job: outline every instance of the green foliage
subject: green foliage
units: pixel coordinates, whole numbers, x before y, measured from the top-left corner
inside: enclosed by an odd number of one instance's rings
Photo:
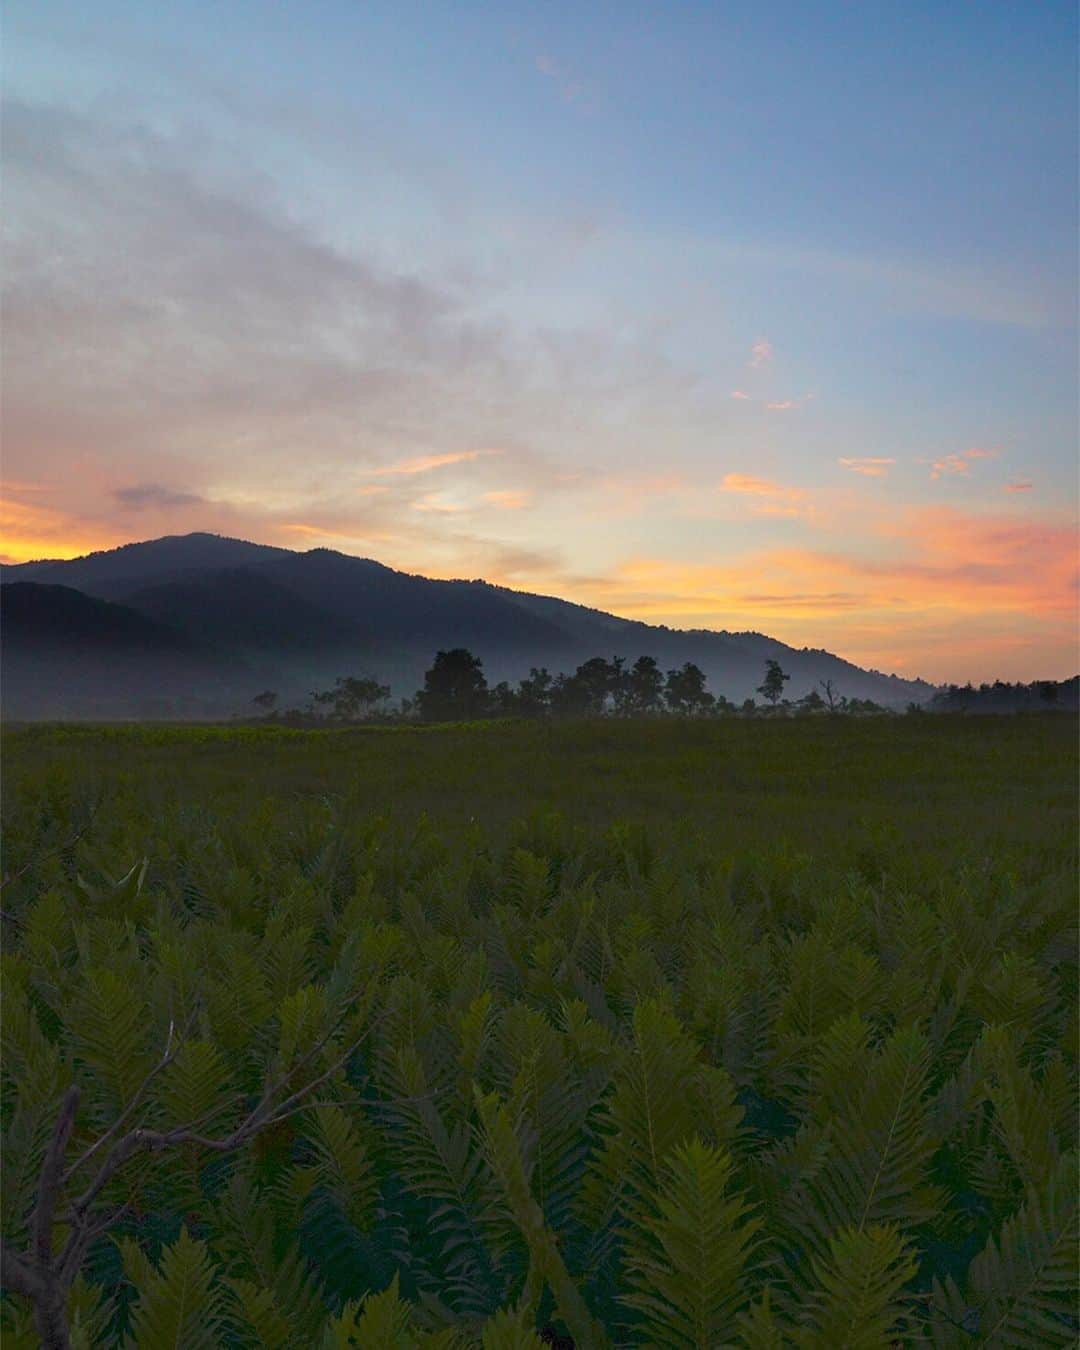
[[[225,1296],[206,1245],[191,1238],[183,1228],[176,1242],[163,1250],[158,1268],[153,1267],[130,1240],[123,1247],[125,1274],[138,1291],[131,1315],[131,1341],[138,1350],[157,1350],[164,1346],[182,1346],[197,1350],[211,1350],[221,1344],[225,1326]]]
[[[661,1345],[706,1350],[727,1341],[749,1284],[744,1275],[754,1234],[760,1226],[742,1196],[729,1193],[733,1169],[731,1156],[696,1139],[672,1150],[653,1203],[639,1212],[627,1241],[626,1263],[630,1290],[624,1301],[642,1315],[643,1331]]]
[[[554,1337],[581,1346],[1063,1346],[1075,1343],[1077,1082],[1074,746],[1004,719],[985,729],[947,718],[867,722],[823,717],[754,723],[618,718],[568,734],[560,724],[303,735],[266,729],[40,729],[8,735],[4,827],[9,873],[2,968],[3,1241],[26,1251],[47,1144],[68,1085],[81,1092],[52,1239],[62,1249],[70,1205],[90,1184],[114,1123],[223,1140],[266,1099],[291,1106],[237,1149],[210,1150],[196,1139],[135,1153],[93,1200],[102,1228],[67,1299],[73,1345],[392,1346],[532,1350]],[[5,1345],[36,1344],[29,1303],[6,1294],[0,1308]],[[100,802],[89,834],[59,851],[92,784]]]
[[[830,1240],[829,1259],[814,1263],[818,1286],[809,1303],[809,1316],[813,1329],[799,1331],[798,1341],[806,1346],[838,1348],[842,1350],[876,1350],[897,1337],[902,1319],[900,1293],[916,1272],[916,1263],[907,1245],[895,1227],[876,1225],[862,1229],[844,1229]]]

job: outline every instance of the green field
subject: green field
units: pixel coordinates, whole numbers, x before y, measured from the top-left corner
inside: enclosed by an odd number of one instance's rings
[[[22,727],[4,734],[3,1235],[21,1295],[5,1295],[5,1345],[35,1345],[34,1320],[77,1345],[526,1347],[548,1342],[588,1346],[1062,1346],[1076,1344],[1077,719],[1055,716],[614,721],[308,731],[256,727]]]

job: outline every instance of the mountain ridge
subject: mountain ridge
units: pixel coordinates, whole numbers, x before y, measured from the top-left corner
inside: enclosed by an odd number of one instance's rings
[[[690,661],[702,667],[713,690],[737,701],[754,694],[766,659],[777,659],[792,678],[789,687],[794,698],[830,678],[844,694],[898,706],[927,699],[935,690],[931,684],[860,667],[821,648],[796,648],[753,630],[678,629],[631,619],[557,597],[512,589],[479,579],[433,579],[391,568],[378,561],[323,548],[299,551],[200,532],[132,543],[69,560],[42,560],[0,567],[0,582],[63,587],[128,609],[172,629],[201,650],[216,653],[215,698],[233,701],[220,711],[236,711],[241,668],[259,688],[274,686],[287,701],[302,698],[317,683],[362,670],[391,684],[395,697],[415,691],[436,649],[467,646],[482,659],[490,681],[521,678],[533,665],[568,671],[590,656],[654,656],[664,668]],[[15,645],[25,654],[26,638]]]

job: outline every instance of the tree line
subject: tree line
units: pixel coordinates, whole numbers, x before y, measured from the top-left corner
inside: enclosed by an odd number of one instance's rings
[[[832,680],[825,680],[794,703],[784,696],[790,676],[775,659],[766,659],[762,683],[756,688],[762,702],[749,698],[737,704],[707,689],[705,673],[693,661],[663,672],[654,656],[641,655],[630,665],[625,657],[591,657],[571,672],[552,673],[547,667],[532,667],[528,676],[513,684],[505,680],[489,686],[481,659],[465,647],[437,651],[420,690],[394,707],[390,703],[391,687],[366,676],[340,676],[330,689],[310,693],[306,706],[279,711],[276,691],[266,690],[251,700],[261,716],[289,721],[328,720],[342,723],[377,717],[381,720],[459,721],[492,717],[559,718],[674,716],[689,717],[886,712],[878,703],[842,696]]]

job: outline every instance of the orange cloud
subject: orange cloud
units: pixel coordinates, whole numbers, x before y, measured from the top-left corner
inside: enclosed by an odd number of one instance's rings
[[[410,508],[415,511],[440,514],[456,514],[466,509],[463,505],[439,500],[437,494],[427,494],[423,497],[410,503]]]
[[[1025,480],[1007,483],[1003,489],[1010,493],[1024,492],[1032,489],[1033,483],[1029,480]]]
[[[395,475],[415,475],[453,464],[474,461],[480,457],[500,453],[495,450],[476,449],[472,450],[416,457],[373,469],[368,472],[376,476]]]
[[[524,508],[530,500],[530,494],[524,491],[516,490],[496,490],[483,493],[481,499],[484,503],[503,510],[519,510]]]
[[[785,489],[773,481],[739,473],[728,473],[723,478],[721,486],[724,491],[764,496],[782,495]]]
[[[737,473],[730,473],[724,476],[720,486],[722,491],[755,498],[751,514],[764,517],[800,517],[814,515],[814,509],[805,492],[797,488],[785,486],[768,479]]]
[[[1060,676],[1076,665],[1077,534],[1072,525],[1060,520],[1035,520],[1004,514],[976,515],[941,507],[911,509],[888,522],[877,519],[863,550],[769,549],[706,563],[647,557],[625,559],[610,575],[562,586],[562,594],[635,618],[696,627],[764,630],[794,645],[825,646],[857,662],[938,679],[1001,677],[1030,679],[1039,670]],[[769,480],[735,476],[746,491],[772,505],[783,488]]]
[[[851,458],[841,457],[837,462],[842,466],[852,472],[869,477],[882,477],[887,475],[889,468],[895,464],[896,460],[891,457],[859,457]]]
[[[62,559],[79,557],[93,551],[114,547],[128,541],[128,536],[112,526],[85,520],[60,510],[35,503],[22,502],[15,497],[5,496],[0,502],[0,558],[9,564],[44,559]],[[43,485],[24,485],[8,483],[7,492],[18,491],[42,492],[50,490]]]
[[[796,401],[790,398],[783,400],[766,402],[766,409],[780,411],[789,410],[797,406]]]
[[[931,478],[935,480],[948,475],[965,475],[969,474],[972,461],[995,458],[998,453],[993,450],[974,447],[960,452],[946,455],[931,463]]]

